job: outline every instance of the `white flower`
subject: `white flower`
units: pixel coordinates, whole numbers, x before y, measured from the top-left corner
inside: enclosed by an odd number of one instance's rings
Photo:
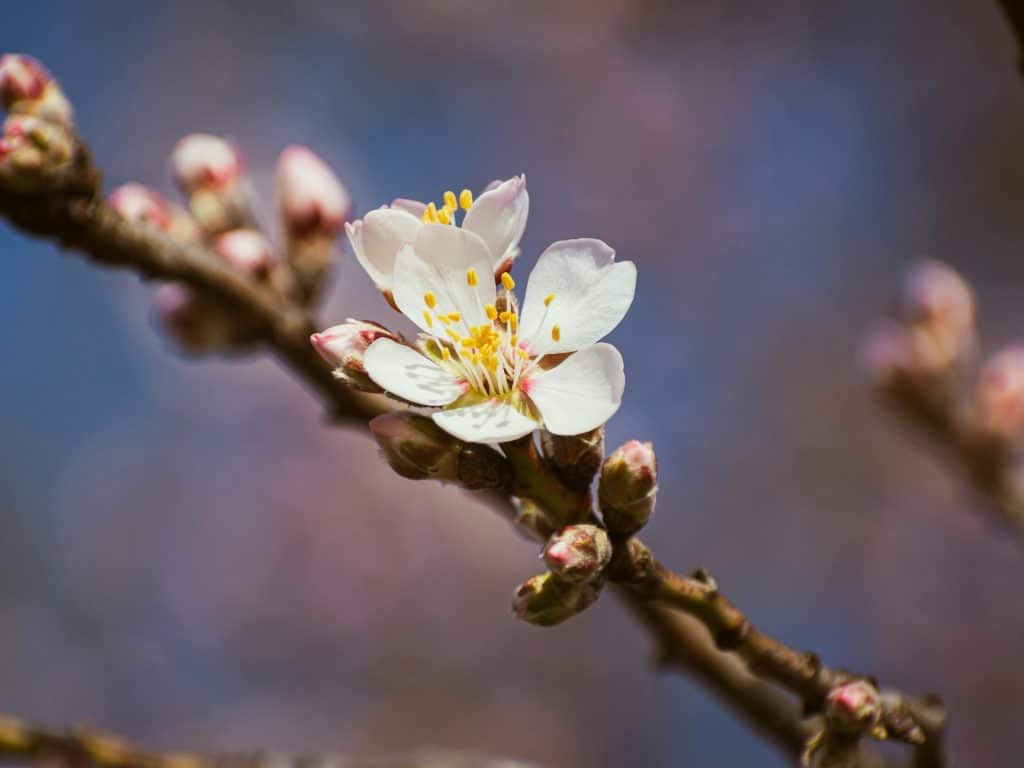
[[[517,243],[522,230],[517,217],[498,212],[496,205],[476,218],[476,222],[488,221],[489,241],[480,230],[440,223],[415,223],[404,246],[396,236],[391,242],[396,247],[390,276],[395,306],[422,330],[417,349],[386,338],[371,343],[364,356],[365,371],[373,381],[389,393],[415,404],[443,408],[432,415],[435,422],[452,435],[470,442],[494,443],[517,439],[542,426],[556,435],[575,435],[601,426],[619,407],[624,386],[623,359],[612,345],[597,342],[619,324],[634,298],[636,271],[632,262],[614,262],[614,250],[598,239],[580,239],[557,242],[544,251],[530,277],[521,310],[512,291],[516,283],[508,273],[502,273],[499,290],[489,276]],[[397,217],[398,211],[391,207],[387,215]]]
[[[452,192],[447,192],[442,207],[410,200],[396,199],[390,207],[384,206],[369,213],[362,219],[345,225],[356,258],[383,293],[393,292],[396,257],[402,245],[412,243],[425,223],[452,221],[459,206],[466,212],[461,227],[477,234],[486,244],[493,262],[485,272],[499,274],[509,268],[519,252],[519,243],[525,228],[529,207],[529,199],[524,175],[493,184],[474,201],[468,189],[457,196]]]

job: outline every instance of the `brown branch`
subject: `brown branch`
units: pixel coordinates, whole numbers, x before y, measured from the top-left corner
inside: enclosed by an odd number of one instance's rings
[[[1018,46],[1018,67],[1024,72],[1024,3],[1020,0],[996,0],[1007,20],[1015,36]]]

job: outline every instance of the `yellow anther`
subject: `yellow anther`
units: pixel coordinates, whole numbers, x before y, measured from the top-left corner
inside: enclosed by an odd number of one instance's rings
[[[443,361],[449,361],[452,357],[450,350],[446,347],[441,347],[441,354]]]
[[[423,298],[425,303],[427,307],[432,309],[436,306],[437,300],[436,295],[432,292],[429,291],[424,294]]]
[[[423,312],[423,316],[428,327],[433,329],[433,319],[429,311],[425,310]]]
[[[530,356],[526,350],[521,348],[517,348],[516,351],[519,356],[524,360],[528,360]]]
[[[427,206],[422,218],[423,222],[428,223],[436,223],[438,220],[438,212],[435,204],[431,201]]]
[[[448,316],[443,314],[436,314],[437,318],[447,327],[451,322]]]
[[[512,332],[516,331],[518,327],[518,317],[517,313],[513,312],[509,319],[509,327]]]
[[[448,319],[453,322],[457,322],[461,321],[461,313],[457,312],[452,312],[447,315]]]
[[[475,346],[476,342],[473,338],[466,338],[461,340],[461,345],[466,348],[470,348]]]
[[[445,208],[453,211],[457,210],[458,204],[456,196],[454,192],[449,190],[444,192],[443,197]]]
[[[508,323],[512,313],[506,310],[499,313],[498,318],[501,323]]]
[[[559,325],[556,324],[552,326],[551,333],[551,338],[556,342],[560,340],[561,334]]]
[[[515,287],[515,281],[507,271],[501,275],[501,280],[503,287],[508,291],[512,291]]]
[[[556,293],[550,293],[544,300],[544,305],[549,306],[553,302],[556,297]]]
[[[455,342],[459,342],[462,337],[455,331],[450,328],[446,330],[447,335],[451,337]]]
[[[489,320],[494,320],[497,318],[498,314],[497,310],[495,306],[491,304],[487,304],[484,308],[486,314]]]
[[[510,343],[513,347],[517,344],[519,339],[517,334],[513,334],[510,338]]]
[[[472,362],[477,365],[481,364],[482,359],[482,355],[479,351],[472,354]]]
[[[479,281],[477,273],[475,269],[471,268],[467,271],[466,276],[467,284],[471,287],[475,287]]]
[[[442,224],[446,225],[452,223],[451,212],[447,207],[440,209],[437,213],[437,221]]]
[[[460,192],[459,199],[459,204],[464,211],[468,211],[473,204],[473,193],[468,189],[464,189]]]

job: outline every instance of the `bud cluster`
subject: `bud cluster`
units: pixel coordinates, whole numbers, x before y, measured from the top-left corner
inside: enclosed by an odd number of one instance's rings
[[[598,501],[602,517],[609,533],[618,538],[627,538],[640,530],[648,521],[654,509],[657,492],[657,463],[652,443],[630,440],[606,458],[602,465],[598,488]]]

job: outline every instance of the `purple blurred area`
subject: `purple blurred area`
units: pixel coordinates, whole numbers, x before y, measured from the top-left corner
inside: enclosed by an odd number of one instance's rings
[[[950,706],[954,763],[1007,766],[1020,759],[1024,560],[945,466],[888,420],[871,398],[857,365],[862,335],[886,309],[905,265],[924,255],[952,262],[978,289],[982,330],[991,345],[1024,337],[1024,90],[1012,38],[993,2],[679,3],[668,0],[265,2],[88,3],[54,0],[6,7],[0,49],[35,54],[61,79],[110,185],[136,180],[166,188],[165,158],[179,136],[198,129],[236,137],[270,206],[273,159],[288,142],[309,144],[341,173],[362,211],[398,196],[437,199],[442,192],[526,172],[533,204],[519,275],[553,239],[600,236],[639,265],[638,301],[611,339],[625,354],[628,382],[624,406],[607,430],[612,446],[632,437],[654,440],[662,466],[662,494],[646,538],[680,571],[703,565],[763,629],[834,662],[917,692],[939,691]],[[174,356],[151,324],[151,288],[130,275],[101,272],[2,226],[0,245],[7,271],[0,285],[0,428],[9,437],[0,443],[0,710],[57,725],[86,722],[162,748],[379,753],[426,745],[514,755],[551,766],[784,765],[783,761],[691,682],[652,671],[650,641],[610,596],[570,624],[548,631],[518,623],[508,614],[512,587],[540,569],[536,549],[464,492],[396,478],[364,434],[326,428],[318,404],[268,359],[191,362]],[[394,319],[353,260],[344,262],[322,316],[326,325],[349,316]]]

